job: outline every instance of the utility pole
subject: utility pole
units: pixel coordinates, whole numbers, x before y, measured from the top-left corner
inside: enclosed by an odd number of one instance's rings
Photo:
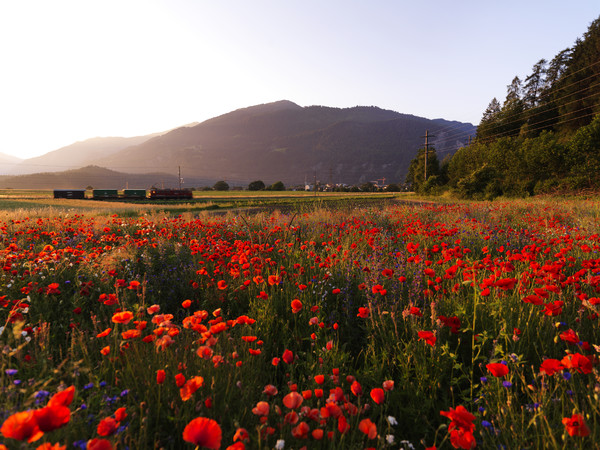
[[[317,185],[316,170],[314,173],[314,192],[315,192],[314,196],[316,197],[317,193]]]
[[[181,176],[181,168],[182,167],[178,166],[178,172],[179,186],[179,190],[181,190],[182,179]]]
[[[436,137],[432,135],[428,135],[428,130],[426,130],[425,136],[420,136],[425,139],[425,154],[424,181],[427,181],[427,175],[428,155],[428,151],[429,145],[430,145],[428,141],[429,137]]]

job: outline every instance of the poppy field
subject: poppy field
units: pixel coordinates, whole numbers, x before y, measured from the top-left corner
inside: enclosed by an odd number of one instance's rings
[[[1,367],[0,448],[76,449],[215,448],[249,449],[350,448],[508,448],[592,448],[600,441],[599,322],[600,306],[600,202],[589,200],[535,200],[439,204],[396,203],[267,213],[214,216],[142,211],[138,214],[10,212],[0,216],[0,321]]]

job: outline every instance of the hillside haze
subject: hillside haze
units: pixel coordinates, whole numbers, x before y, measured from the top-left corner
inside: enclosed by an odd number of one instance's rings
[[[57,172],[80,168],[89,165],[93,161],[97,159],[117,152],[131,146],[139,144],[151,138],[159,135],[161,133],[156,133],[147,136],[127,137],[97,137],[78,142],[47,153],[40,156],[21,160],[19,164],[14,165],[10,170],[4,172],[11,174],[30,174],[44,172]]]
[[[476,130],[473,125],[440,119],[432,120],[374,107],[335,108],[320,106],[303,107],[285,100],[236,110],[191,127],[183,127],[93,161],[95,165],[126,173],[168,172],[176,174],[180,166],[183,176],[205,179],[226,180],[231,184],[244,185],[253,180],[261,179],[268,183],[280,180],[287,185],[301,184],[316,177],[322,182],[354,184],[385,178],[387,182],[403,182],[409,164],[423,144],[425,131],[437,137],[429,142],[434,144],[440,159],[461,147]]]

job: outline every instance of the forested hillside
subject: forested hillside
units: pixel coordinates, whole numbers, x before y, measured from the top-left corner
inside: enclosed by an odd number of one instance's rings
[[[600,164],[600,63],[600,18],[592,22],[587,32],[570,47],[560,52],[550,61],[543,59],[534,64],[531,73],[522,80],[517,75],[507,87],[507,96],[502,104],[494,97],[485,111],[478,127],[476,139],[469,145],[457,151],[452,158],[439,164],[434,154],[429,153],[428,172],[433,178],[424,183],[424,151],[412,162],[407,180],[418,190],[433,191],[449,188],[466,198],[492,198],[499,195],[522,196],[553,192],[574,192],[600,189],[600,179],[597,175]]]

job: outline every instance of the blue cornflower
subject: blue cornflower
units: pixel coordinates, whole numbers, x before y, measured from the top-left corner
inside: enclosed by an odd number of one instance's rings
[[[37,399],[41,399],[46,398],[49,394],[49,392],[44,390],[40,390],[35,393],[35,398]]]

